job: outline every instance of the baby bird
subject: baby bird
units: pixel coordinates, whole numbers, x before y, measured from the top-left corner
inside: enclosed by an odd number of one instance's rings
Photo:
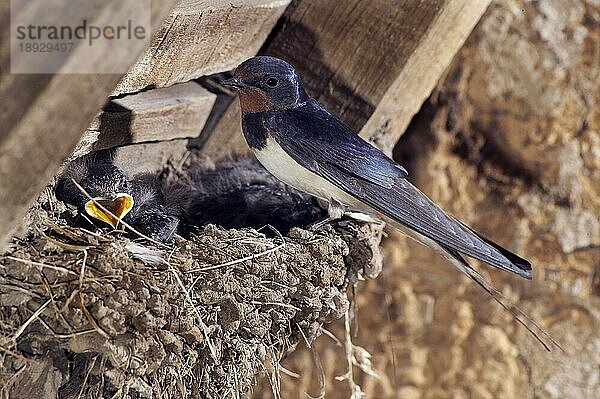
[[[179,222],[178,218],[168,214],[164,206],[159,181],[151,175],[139,175],[130,180],[122,170],[115,165],[105,160],[96,163],[94,157],[84,157],[73,160],[58,179],[55,189],[57,199],[75,206],[81,214],[86,214],[116,229],[121,219],[141,233],[155,240],[163,242],[169,241],[176,231]],[[80,185],[83,190],[94,199],[88,198],[81,189],[76,186],[73,181]],[[102,208],[107,209],[110,213],[105,212]]]
[[[244,157],[221,162],[214,165],[209,161],[200,159],[196,160],[171,182],[167,184],[165,191],[165,202],[169,209],[178,210],[173,213],[180,215],[181,220],[180,233],[186,236],[194,227],[212,223],[217,224],[226,228],[261,227],[269,224],[284,234],[295,226],[305,226],[323,218],[326,213],[319,205],[315,199],[284,184],[275,178],[253,159]]]

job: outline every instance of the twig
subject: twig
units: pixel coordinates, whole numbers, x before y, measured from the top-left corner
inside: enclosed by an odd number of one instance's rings
[[[13,385],[14,381],[16,381],[19,376],[23,373],[28,366],[29,365],[23,365],[23,366],[14,372],[14,373],[7,381],[3,382],[1,387],[0,388],[0,394],[2,394],[6,390]],[[28,361],[36,363],[38,362],[31,359],[23,358]],[[9,397],[7,393],[6,395],[7,399]],[[3,350],[2,346],[1,348],[0,346],[0,350]],[[17,355],[20,356],[22,355]]]
[[[49,296],[51,300],[56,314],[59,319],[65,323],[70,332],[73,332],[73,329],[71,325],[67,322],[54,299],[54,295],[49,283],[49,282],[44,274],[42,272],[42,281],[45,289]]]
[[[94,329],[90,329],[81,331],[75,331],[71,333],[67,334],[60,334],[54,331],[50,325],[42,319],[40,317],[39,321],[43,326],[51,332],[53,337],[61,339],[67,339],[79,336],[85,335],[96,332],[98,331]]]
[[[34,363],[39,363],[39,361],[35,359],[30,359],[20,354],[2,346],[0,346],[0,351],[5,353],[18,359]]]
[[[314,365],[317,372],[319,384],[319,393],[315,398],[307,393],[305,394],[311,399],[324,399],[326,393],[325,374],[320,357],[315,346],[310,347],[312,355]]]
[[[300,378],[300,374],[297,373],[289,370],[280,364],[279,366],[279,370],[284,374],[288,376],[293,378],[298,379]]]
[[[193,301],[189,292],[184,285],[177,272],[171,264],[169,264],[169,268],[175,277],[180,287],[183,291],[189,303],[193,310],[201,328],[204,335],[207,341],[207,345],[209,348],[212,357],[215,362],[219,362],[218,361],[216,350],[210,339],[208,328],[206,324],[204,323],[200,314],[196,307],[194,305]]]
[[[237,368],[233,362],[232,366],[234,379],[234,385],[233,389],[232,396],[237,399],[240,399],[240,393],[241,387],[239,381],[238,372]]]
[[[95,330],[106,339],[110,339],[109,334],[104,331],[97,323],[91,314],[85,306],[85,302],[83,296],[83,284],[86,265],[87,259],[87,250],[83,250],[84,256],[82,263],[82,266],[80,271],[79,280],[79,290],[78,290],[80,302],[80,306],[86,317]]]
[[[297,326],[299,331],[303,338],[307,347],[307,348],[312,349],[312,346],[301,327],[296,321],[294,321]]]
[[[81,227],[80,230],[97,238],[101,239],[105,241],[109,241],[111,240],[107,238],[101,234],[99,234],[95,232],[93,232],[85,228]]]
[[[13,336],[10,340],[15,345],[18,338],[32,322],[36,320],[45,309],[51,302],[51,299],[49,299],[37,309],[22,325],[18,328]],[[8,343],[6,340],[3,344]]]
[[[267,283],[275,285],[285,289],[289,289],[293,288],[289,286],[278,282],[273,280],[263,280],[259,283],[264,286]],[[266,288],[268,288],[267,286]]]
[[[59,225],[50,219],[45,219],[43,222],[44,225],[49,228],[55,232],[63,235],[66,236],[74,241],[76,241],[80,239],[77,235]],[[52,204],[52,202],[49,203]]]
[[[363,395],[362,391],[360,386],[354,382],[353,375],[353,345],[351,339],[350,313],[350,309],[348,309],[345,314],[344,320],[345,336],[345,340],[344,344],[347,363],[348,369],[347,373],[341,376],[336,377],[336,380],[340,381],[347,380],[350,388],[351,394],[350,399],[360,399]]]
[[[248,256],[220,264],[201,268],[192,269],[187,271],[187,273],[191,273],[208,271],[217,269],[238,264],[247,261],[256,259],[274,252],[284,247],[286,242],[284,241],[275,247],[269,249],[257,254],[253,254]]]
[[[85,389],[90,374],[95,364],[98,357],[99,356],[95,356],[92,361],[91,365],[89,365],[85,376],[78,395],[77,399],[81,398]]]
[[[72,274],[76,276],[77,276],[77,273],[63,267],[48,264],[19,258],[11,256],[7,256],[0,258],[1,259],[7,259],[22,263],[33,266],[38,266],[51,269],[62,272]]]
[[[343,346],[343,344],[333,333],[326,329],[322,327],[321,326],[321,330],[323,334],[324,334],[333,340],[337,346]]]
[[[42,236],[47,240],[64,249],[72,251],[80,251],[84,249],[89,249],[93,247],[91,246],[83,246],[71,244],[68,244],[50,237],[44,233],[44,232],[39,229],[35,228],[41,236]]]
[[[279,360],[277,357],[273,348],[270,348],[268,354],[271,360],[272,369],[269,375],[269,381],[273,395],[274,399],[278,399],[282,398],[280,393],[281,391],[280,370],[279,372],[280,367]]]
[[[278,306],[292,309],[297,311],[301,311],[301,309],[293,305],[279,302],[266,302],[254,301],[249,302],[254,305],[265,305]]]
[[[13,284],[8,284],[0,283],[0,287],[4,287],[8,289],[16,291],[32,296],[40,298],[43,296],[38,293]]]

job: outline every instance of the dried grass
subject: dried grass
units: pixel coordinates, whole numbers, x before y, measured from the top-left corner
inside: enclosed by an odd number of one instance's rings
[[[348,302],[344,290],[370,260],[348,255],[350,235],[329,229],[321,233],[293,230],[287,238],[268,225],[274,239],[254,229],[225,230],[209,225],[190,240],[178,238],[170,245],[160,244],[124,225],[141,238],[134,241],[109,233],[68,226],[58,215],[39,213],[27,238],[14,241],[6,256],[0,257],[0,286],[6,302],[0,303],[0,376],[8,376],[0,389],[0,397],[25,389],[23,383],[32,379],[31,370],[22,365],[45,359],[45,355],[30,350],[30,345],[51,345],[70,355],[64,360],[71,363],[71,372],[55,369],[51,362],[41,363],[48,376],[59,376],[64,381],[61,390],[79,399],[104,395],[118,398],[153,395],[159,398],[196,398],[200,391],[215,398],[239,398],[250,390],[258,373],[268,373],[274,397],[279,398],[280,373],[295,374],[281,368],[278,362],[302,340],[310,346],[325,324],[345,314]],[[320,398],[324,391],[324,379],[321,375]],[[332,303],[339,308],[324,310]]]

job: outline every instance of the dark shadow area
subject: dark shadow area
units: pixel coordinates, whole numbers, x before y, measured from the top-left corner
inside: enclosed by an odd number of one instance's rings
[[[270,174],[252,157],[244,157],[223,161],[214,165],[208,160],[192,152],[191,160],[180,173],[167,174],[163,184],[167,209],[181,219],[179,234],[187,236],[198,227],[208,224],[215,224],[227,228],[240,228],[247,227],[260,228],[269,224],[285,235],[294,226],[305,227],[326,217],[326,211],[321,208],[316,199],[285,185]]]
[[[285,185],[270,174],[252,157],[243,157],[224,161],[216,164],[192,151],[186,164],[178,171],[169,166],[157,173],[145,173],[132,176],[112,163],[112,151],[102,150],[74,160],[57,180],[55,192],[58,199],[76,208],[76,212],[63,215],[72,224],[87,228],[110,227],[105,221],[101,221],[88,208],[90,199],[73,181],[80,185],[90,197],[108,202],[107,206],[118,206],[112,202],[126,194],[133,198],[133,205],[122,217],[124,221],[141,233],[157,241],[168,242],[176,232],[187,239],[191,233],[208,224],[214,224],[227,228],[239,228],[250,227],[258,229],[269,225],[285,235],[293,226],[306,227],[325,218],[327,213],[314,198]]]
[[[410,173],[417,168],[416,160],[424,157],[436,146],[436,138],[431,129],[431,124],[436,111],[427,100],[423,105],[418,113],[414,115],[404,134],[399,139],[393,149],[393,159],[407,169]]]
[[[210,92],[217,95],[217,97],[209,115],[198,137],[190,139],[188,147],[190,148],[201,149],[208,140],[225,111],[233,104],[236,98],[235,94],[221,85],[222,81],[232,76],[232,72],[229,71],[201,77],[195,81]]]
[[[516,158],[507,153],[498,143],[488,137],[488,132],[500,131],[497,126],[481,126],[465,125],[465,113],[474,111],[463,109],[460,100],[449,98],[453,93],[436,93],[435,104],[431,97],[424,103],[418,113],[414,115],[409,125],[394,147],[393,154],[394,160],[406,167],[409,172],[418,168],[418,160],[426,159],[429,153],[434,150],[437,144],[439,134],[451,135],[452,153],[476,167],[479,175],[484,175],[487,179],[496,180],[497,174],[489,174],[492,169],[511,179],[518,179],[528,186],[537,186],[542,189],[537,182],[538,178],[530,173],[524,166],[518,163]]]
[[[132,120],[132,114],[130,110],[109,100],[100,114],[99,133],[98,139],[93,145],[93,150],[99,150],[115,146],[129,144],[132,142],[131,124]]]

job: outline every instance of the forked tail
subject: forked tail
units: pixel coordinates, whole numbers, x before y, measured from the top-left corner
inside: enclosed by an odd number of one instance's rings
[[[538,325],[532,317],[528,315],[517,306],[513,304],[495,287],[467,263],[467,262],[457,251],[443,247],[441,248],[448,253],[448,256],[444,256],[464,274],[468,277],[484,290],[498,303],[507,311],[510,312],[514,319],[526,329],[547,351],[551,352],[553,346],[564,352],[564,350],[560,343],[541,327]]]

